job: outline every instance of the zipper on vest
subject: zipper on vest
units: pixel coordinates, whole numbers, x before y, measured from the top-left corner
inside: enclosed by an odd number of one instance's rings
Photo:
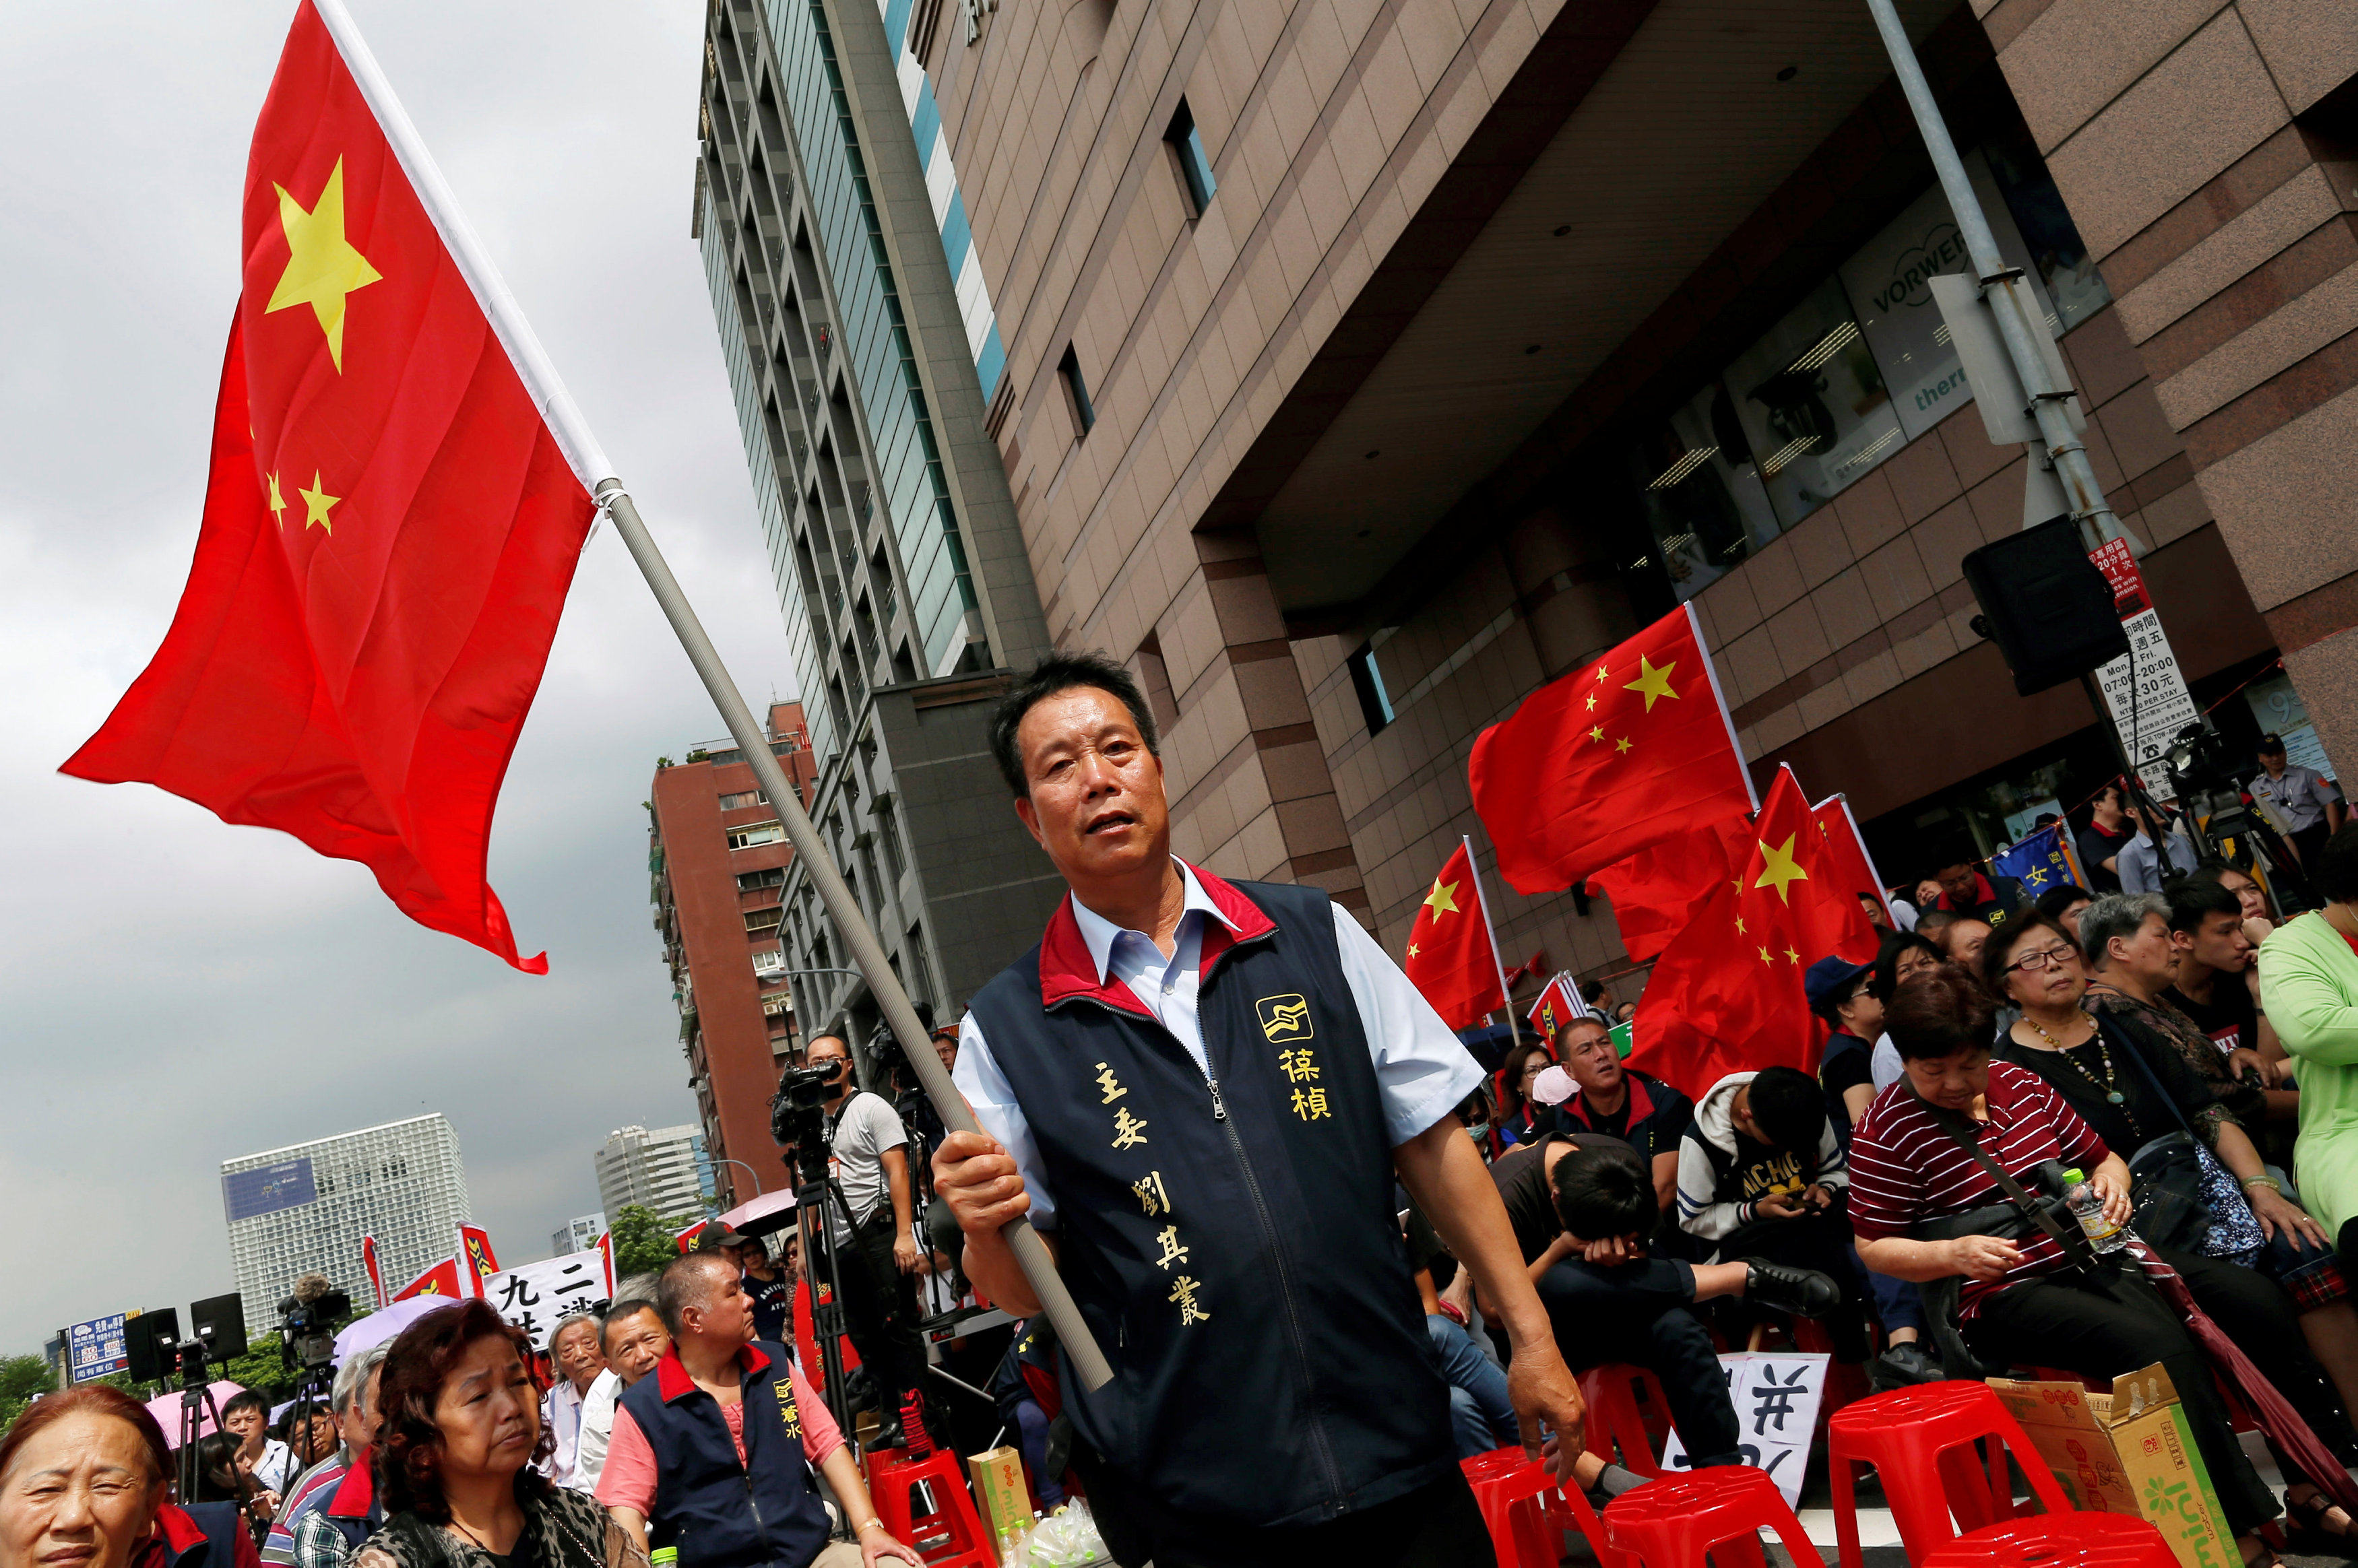
[[[1260,1226],[1277,1264],[1275,1272],[1280,1287],[1283,1314],[1300,1379],[1311,1407],[1306,1412],[1312,1442],[1333,1498],[1339,1498],[1344,1489],[1341,1474],[1333,1454],[1324,1424],[1315,1412],[1316,1383],[1311,1373],[1307,1343],[1290,1271],[1285,1264],[1280,1238],[1247,1152],[1234,1124],[1228,1120],[1216,1079],[1206,1065],[1202,1071],[1213,1099],[1216,1119],[1222,1124]],[[1347,1509],[1337,1501],[1336,1517]]]

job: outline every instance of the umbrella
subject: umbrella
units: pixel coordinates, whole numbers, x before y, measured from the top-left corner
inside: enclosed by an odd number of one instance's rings
[[[178,1448],[182,1417],[182,1394],[175,1390],[147,1402],[146,1408],[163,1430],[168,1443]],[[242,1386],[227,1380],[216,1380],[210,1385],[211,1405],[200,1409],[198,1437],[201,1438],[214,1433],[213,1412],[236,1395],[244,1391]]]
[[[436,1294],[425,1294],[398,1301],[348,1324],[337,1336],[334,1346],[337,1360],[389,1341],[426,1314],[454,1303],[455,1299]]]
[[[792,1212],[796,1201],[792,1188],[759,1195],[720,1216],[719,1223],[746,1236],[763,1237],[795,1224]]]

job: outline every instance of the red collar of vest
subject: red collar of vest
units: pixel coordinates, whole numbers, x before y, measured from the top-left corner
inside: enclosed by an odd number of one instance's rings
[[[341,1518],[365,1518],[373,1507],[373,1449],[363,1449],[358,1454],[327,1505],[325,1511],[330,1516]]]
[[[1073,911],[1073,899],[1069,891],[1050,918],[1042,941],[1039,965],[1042,1002],[1044,1010],[1076,997],[1085,997],[1118,1010],[1151,1019],[1152,1015],[1124,984],[1109,976],[1101,980]],[[1207,924],[1200,940],[1199,976],[1208,980],[1217,960],[1235,946],[1271,935],[1277,928],[1272,919],[1234,886],[1199,867],[1188,866],[1224,922]]]
[[[175,1556],[187,1552],[194,1546],[208,1540],[205,1533],[190,1515],[178,1506],[168,1504],[158,1509],[157,1527],[170,1552]]]
[[[1633,1071],[1625,1071],[1624,1082],[1627,1087],[1625,1127],[1635,1127],[1654,1113],[1654,1104],[1643,1078]],[[1587,1104],[1585,1090],[1579,1090],[1565,1103],[1583,1125],[1594,1129],[1593,1113]]]
[[[666,1350],[655,1371],[661,1398],[666,1403],[698,1390],[696,1383],[681,1363],[676,1346]],[[771,1363],[765,1353],[750,1344],[741,1347],[737,1357],[741,1378],[748,1378],[767,1368]]]

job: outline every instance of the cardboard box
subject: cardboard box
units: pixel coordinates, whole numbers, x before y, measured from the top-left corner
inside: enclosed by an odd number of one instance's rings
[[[1034,1509],[1025,1480],[1021,1454],[1014,1447],[1002,1446],[968,1458],[974,1492],[982,1509],[985,1525],[995,1542],[1004,1529],[1031,1525]]]
[[[2143,1517],[2159,1529],[2184,1568],[2240,1568],[2240,1557],[2173,1385],[2160,1364],[2116,1379],[2112,1394],[2088,1393],[2077,1383],[1989,1379],[1989,1385],[2021,1426],[2076,1509]]]

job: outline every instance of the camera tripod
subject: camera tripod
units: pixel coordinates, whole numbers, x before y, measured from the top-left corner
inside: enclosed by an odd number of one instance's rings
[[[203,1481],[203,1462],[200,1448],[208,1420],[214,1433],[226,1432],[209,1379],[204,1340],[197,1337],[176,1346],[180,1391],[177,1447],[178,1469],[176,1499],[184,1506],[199,1499]],[[235,1503],[242,1525],[246,1522],[248,1510],[261,1488],[253,1477],[237,1468],[233,1451],[230,1461]]]

